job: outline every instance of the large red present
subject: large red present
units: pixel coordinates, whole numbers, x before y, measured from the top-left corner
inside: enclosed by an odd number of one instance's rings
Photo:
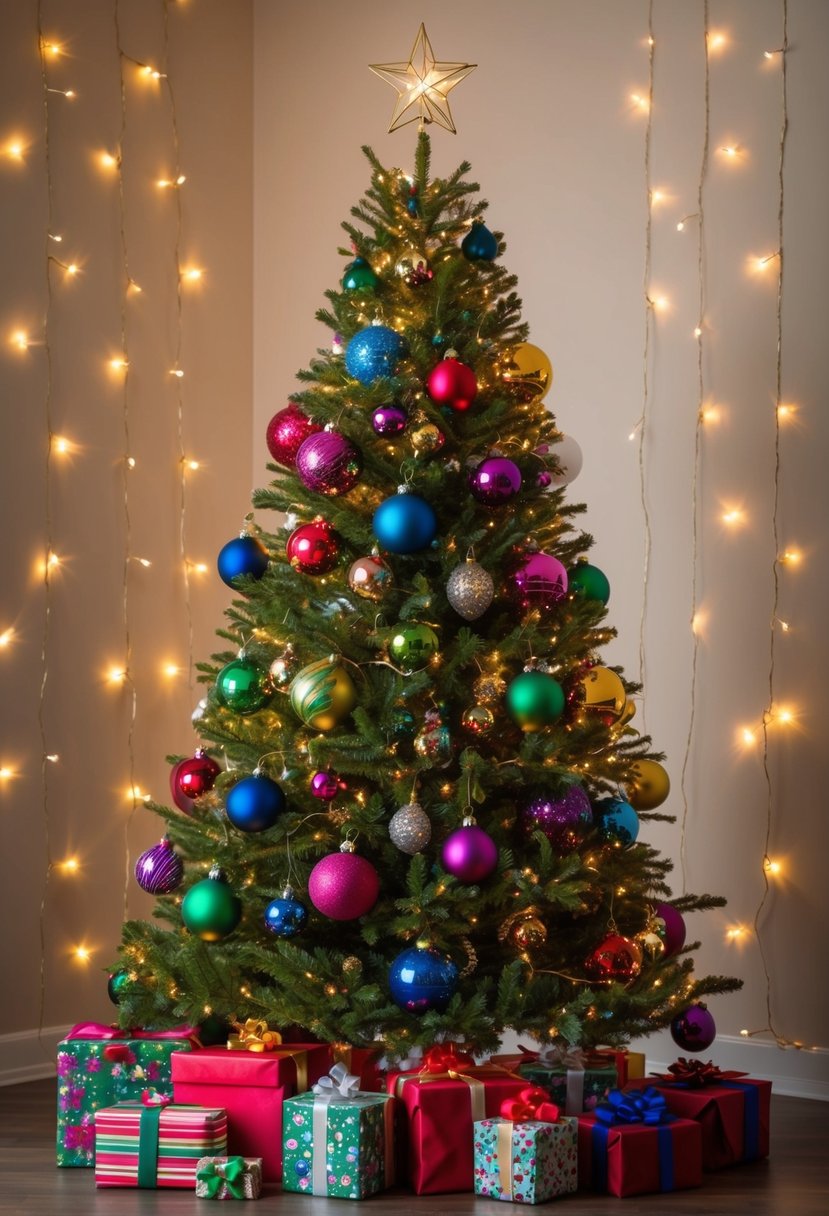
[[[331,1048],[326,1044],[292,1044],[265,1051],[236,1050],[214,1047],[191,1053],[177,1053],[172,1056],[172,1077],[175,1102],[224,1107],[228,1115],[228,1154],[262,1158],[262,1176],[264,1181],[280,1181],[282,1174],[282,1105],[284,1100],[309,1089],[331,1067]]]
[[[334,1062],[343,1064],[349,1074],[357,1075],[359,1079],[359,1088],[360,1092],[386,1093],[385,1074],[377,1065],[384,1051],[381,1047],[364,1048],[352,1047],[345,1044],[331,1044]]]
[[[143,1102],[123,1102],[97,1111],[95,1121],[95,1181],[97,1187],[134,1187],[150,1189],[164,1187],[194,1189],[199,1160],[207,1154],[226,1155],[227,1118],[224,1109],[181,1105],[167,1105],[146,1096]]]
[[[474,1122],[499,1115],[502,1101],[517,1096],[526,1086],[526,1081],[495,1065],[476,1066],[469,1055],[456,1053],[450,1045],[441,1045],[427,1051],[420,1071],[388,1072],[386,1082],[388,1091],[402,1099],[407,1127],[409,1184],[417,1194],[474,1191]]]
[[[578,1123],[579,1186],[623,1197],[647,1193],[672,1191],[702,1185],[702,1138],[699,1124],[667,1114],[663,1097],[651,1088],[643,1090],[611,1091],[607,1102],[600,1105],[594,1114],[579,1116]]]

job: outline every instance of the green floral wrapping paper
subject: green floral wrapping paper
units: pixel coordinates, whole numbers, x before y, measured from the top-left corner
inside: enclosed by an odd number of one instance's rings
[[[349,1199],[363,1199],[382,1190],[391,1183],[394,1157],[392,1139],[394,1098],[389,1095],[359,1093],[345,1098],[326,1102],[312,1092],[285,1101],[283,1111],[283,1190],[301,1193]]]
[[[545,1090],[554,1104],[558,1105],[568,1116],[592,1112],[599,1102],[603,1101],[609,1091],[617,1086],[617,1072],[614,1066],[601,1068],[567,1069],[559,1065],[546,1065],[539,1062],[528,1062],[519,1064],[518,1072],[533,1085]]]
[[[537,1204],[578,1190],[577,1139],[578,1119],[565,1117],[554,1123],[536,1121],[514,1122],[501,1118],[488,1119],[474,1123],[474,1173],[475,1193],[483,1197],[520,1203]]]

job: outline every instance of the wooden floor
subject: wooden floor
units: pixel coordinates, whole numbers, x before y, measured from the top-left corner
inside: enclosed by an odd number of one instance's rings
[[[702,1189],[621,1200],[582,1193],[567,1198],[562,1213],[573,1211],[573,1216],[611,1216],[615,1213],[667,1216],[829,1216],[829,1105],[786,1097],[773,1097],[771,1155],[768,1161],[706,1175]],[[191,1192],[170,1190],[144,1191],[113,1189],[96,1190],[91,1169],[59,1169],[55,1167],[55,1081],[40,1081],[0,1089],[0,1213],[16,1216],[133,1216],[158,1213],[167,1216],[205,1215],[209,1208]],[[508,1211],[502,1204],[468,1195],[428,1196],[420,1198],[404,1192],[389,1192],[366,1201],[370,1216],[473,1216],[491,1216]],[[259,1213],[275,1212],[276,1216],[343,1216],[349,1209],[345,1202],[279,1194],[278,1187],[267,1188],[255,1210]]]

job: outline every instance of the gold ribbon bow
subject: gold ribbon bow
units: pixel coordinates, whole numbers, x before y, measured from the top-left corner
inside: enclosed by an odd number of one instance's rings
[[[271,1031],[264,1019],[249,1018],[243,1023],[233,1018],[232,1024],[236,1029],[236,1033],[230,1035],[226,1046],[230,1050],[247,1050],[252,1052],[261,1053],[275,1050],[283,1041],[278,1031]]]

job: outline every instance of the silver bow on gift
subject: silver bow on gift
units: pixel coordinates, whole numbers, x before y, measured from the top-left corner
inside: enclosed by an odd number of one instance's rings
[[[321,1077],[312,1087],[312,1092],[318,1097],[328,1101],[346,1100],[359,1094],[359,1077],[348,1072],[344,1064],[338,1062],[332,1066],[327,1075]]]
[[[546,1067],[552,1067],[574,1071],[584,1071],[586,1067],[586,1054],[582,1048],[570,1045],[563,1045],[547,1043],[540,1045],[537,1062]]]

